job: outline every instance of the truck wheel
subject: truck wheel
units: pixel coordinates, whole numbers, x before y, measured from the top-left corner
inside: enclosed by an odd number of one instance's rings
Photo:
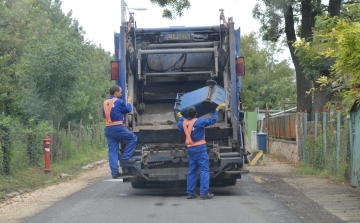
[[[138,189],[141,188],[145,188],[147,184],[147,182],[131,182],[132,188]]]
[[[236,179],[224,179],[221,181],[223,186],[232,186],[236,185],[236,181],[237,183]]]

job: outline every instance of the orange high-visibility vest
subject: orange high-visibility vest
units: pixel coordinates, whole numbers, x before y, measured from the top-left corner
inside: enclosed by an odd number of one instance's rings
[[[112,121],[110,115],[112,109],[117,98],[113,98],[104,101],[103,106],[106,122],[106,126],[110,126],[123,125],[124,116],[123,119],[120,121]]]
[[[206,143],[205,139],[200,140],[195,142],[192,141],[191,136],[192,131],[195,121],[196,123],[197,118],[194,118],[190,120],[184,120],[183,125],[184,130],[186,138],[185,143],[189,149],[189,147],[191,147],[206,144]]]

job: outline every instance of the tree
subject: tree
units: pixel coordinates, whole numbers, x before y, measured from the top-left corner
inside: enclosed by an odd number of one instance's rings
[[[291,68],[286,60],[280,61],[275,60],[277,53],[282,52],[277,45],[273,43],[269,43],[263,48],[259,47],[258,40],[254,32],[250,34],[242,36],[242,53],[246,59],[246,75],[243,81],[244,108],[247,110],[254,110],[256,107],[265,108],[267,103],[269,109],[279,109],[283,107],[285,103],[294,103],[296,100],[296,87],[294,70]]]
[[[72,120],[78,120],[82,119],[84,123],[92,124],[96,124],[103,120],[101,108],[104,99],[108,97],[108,90],[111,85],[111,81],[109,77],[110,70],[109,63],[111,60],[111,56],[102,49],[97,47],[91,43],[85,43],[82,51],[84,55],[83,59],[79,63],[79,81],[77,81],[75,89],[70,100],[71,107],[67,112],[63,125],[67,125],[67,121]]]
[[[14,153],[14,148],[22,145],[11,143],[17,134],[22,133],[21,141],[26,143],[27,154],[20,154],[27,157],[30,164],[37,165],[38,157],[42,154],[41,145],[43,137],[53,130],[49,125],[48,121],[53,121],[55,128],[60,129],[67,127],[68,122],[77,123],[82,119],[82,125],[97,124],[103,120],[101,109],[102,101],[108,96],[108,88],[111,84],[109,76],[110,70],[109,63],[111,59],[109,53],[100,47],[84,39],[84,32],[76,20],[72,18],[71,10],[67,15],[61,11],[61,0],[5,0],[0,2],[0,133],[2,164],[0,168],[0,174],[11,174],[12,156],[19,156],[18,152]]]
[[[37,109],[32,111],[34,114],[39,113],[50,120],[56,120],[58,124],[60,124],[69,107],[69,102],[77,80],[78,76],[79,53],[81,52],[81,43],[77,42],[76,39],[70,37],[62,30],[58,32],[56,31],[41,40],[36,44],[32,45],[31,47],[24,57],[24,62],[22,71],[27,80],[30,80],[29,85],[23,82],[27,89],[31,91],[28,96],[35,98],[41,102],[37,108]],[[28,105],[26,102],[32,102],[29,100],[24,100],[24,109],[29,108],[36,108],[36,107]]]
[[[265,9],[261,9],[262,4],[257,4],[253,11],[253,16],[261,21],[262,25],[261,31],[264,39],[275,41],[277,41],[281,38],[282,34],[285,34],[288,45],[295,68],[297,79],[298,110],[307,108],[311,111],[314,108],[322,108],[329,99],[331,94],[329,85],[320,88],[320,84],[315,81],[319,76],[329,76],[329,70],[332,61],[326,59],[321,61],[322,66],[318,66],[318,68],[314,70],[314,66],[311,68],[307,67],[308,63],[299,61],[299,55],[296,54],[294,44],[297,40],[297,38],[303,39],[303,41],[312,43],[313,39],[313,32],[315,25],[316,17],[326,13],[330,17],[339,16],[341,7],[341,5],[346,3],[348,1],[336,0],[329,0],[328,5],[322,5],[320,0],[307,0],[301,1],[279,0],[275,1],[264,0],[260,1],[265,5]],[[307,90],[308,92],[313,84],[315,90],[314,95],[314,102],[312,106],[311,102],[311,97],[305,97]],[[277,26],[277,24],[282,24],[282,26]]]
[[[317,66],[328,68],[331,64],[331,69],[328,69],[330,75],[326,76],[324,75],[319,78],[317,76],[317,82],[321,87],[336,83],[341,86],[341,90],[338,93],[342,98],[343,107],[348,107],[353,104],[353,100],[358,97],[358,93],[357,88],[360,83],[360,65],[360,43],[359,39],[360,31],[360,5],[356,4],[351,4],[343,7],[341,15],[338,17],[330,17],[326,15],[317,18],[317,23],[314,35],[314,39],[312,43],[306,43],[303,41],[297,43],[298,53],[304,63],[308,63],[309,69],[317,70]]]
[[[62,13],[59,1],[35,0],[37,1],[24,1],[14,5],[15,9],[19,8],[23,10],[27,10],[23,18],[27,23],[22,33],[26,37],[27,43],[23,48],[23,54],[21,58],[21,63],[18,67],[18,71],[20,78],[21,88],[26,94],[21,98],[22,103],[23,113],[31,117],[39,116],[46,120],[56,120],[59,125],[69,106],[68,101],[76,83],[77,75],[78,61],[81,56],[81,48],[83,40],[82,33],[76,26],[74,30],[72,27],[78,25]],[[15,14],[19,12],[14,9]]]
[[[173,19],[179,16],[181,17],[184,13],[185,10],[190,8],[191,6],[189,0],[150,0],[153,4],[157,4],[158,5],[162,8],[165,8],[162,15],[164,18]],[[170,7],[170,9],[168,8],[166,7]]]
[[[16,101],[18,85],[15,70],[16,64],[18,61],[21,54],[21,48],[22,44],[21,37],[19,34],[21,29],[25,23],[18,18],[17,18],[10,7],[11,5],[6,1],[1,1],[0,4],[0,84],[0,113],[6,116],[17,114],[18,110]]]
[[[101,112],[99,106],[105,96],[105,90],[110,85],[110,81],[108,77],[109,69],[110,55],[100,48],[88,41],[84,41],[83,32],[77,21],[71,18],[71,12],[65,16],[61,10],[60,3],[56,2],[49,4],[47,0],[38,0],[37,6],[38,10],[34,10],[32,6],[27,14],[29,22],[28,26],[31,30],[29,37],[29,44],[24,48],[24,52],[19,69],[20,78],[22,90],[25,94],[22,98],[21,103],[24,115],[29,118],[36,117],[41,120],[50,120],[55,121],[55,126],[59,129],[67,125],[69,121],[82,119],[84,124],[90,122],[99,121]]]

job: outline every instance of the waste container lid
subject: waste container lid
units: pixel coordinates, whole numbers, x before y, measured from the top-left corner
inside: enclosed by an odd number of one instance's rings
[[[258,132],[260,133],[257,133],[257,135],[267,135],[267,133],[262,132]]]

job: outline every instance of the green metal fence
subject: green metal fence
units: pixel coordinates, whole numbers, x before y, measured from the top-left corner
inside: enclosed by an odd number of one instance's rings
[[[360,186],[360,113],[359,102],[356,100],[350,110],[350,120],[348,124],[349,124],[349,136],[351,156],[351,160],[350,181],[352,185],[353,186]]]
[[[351,163],[351,154],[352,152],[350,146],[353,143],[349,139],[349,120],[346,115],[342,113],[341,107],[328,110],[324,109],[321,111],[315,110],[314,121],[310,122],[308,120],[307,112],[299,112],[299,141],[301,158],[303,162],[311,165],[316,168],[324,170],[329,174],[347,179],[350,179]]]

